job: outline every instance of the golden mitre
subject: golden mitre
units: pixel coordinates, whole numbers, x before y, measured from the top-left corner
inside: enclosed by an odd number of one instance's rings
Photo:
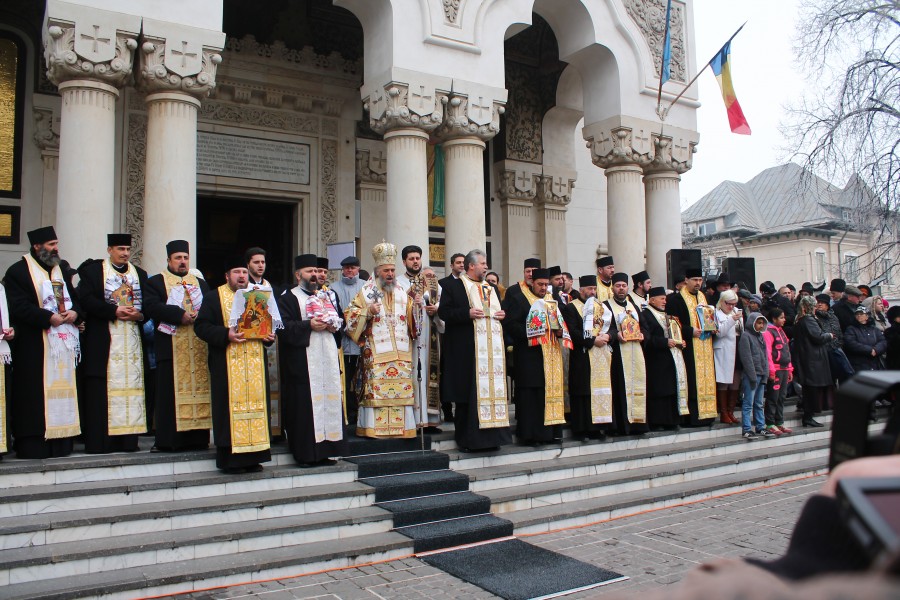
[[[375,267],[386,265],[396,265],[396,260],[398,252],[396,246],[383,240],[382,243],[375,246],[372,253],[375,265]]]

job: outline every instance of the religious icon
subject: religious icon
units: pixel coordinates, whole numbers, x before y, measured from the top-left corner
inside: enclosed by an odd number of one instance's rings
[[[605,309],[603,303],[594,301],[593,306],[593,319],[592,336],[595,337],[599,336],[603,332],[601,331],[604,321],[603,317]]]
[[[113,304],[117,306],[122,306],[129,307],[134,306],[134,299],[135,299],[133,287],[129,283],[125,276],[116,276],[119,281],[119,287],[117,288],[111,293],[110,298]]]
[[[669,315],[668,320],[669,337],[678,343],[682,345],[684,341],[683,338],[680,324],[677,318],[670,316]]]
[[[182,283],[183,291],[184,291],[182,300],[181,307],[185,312],[189,313],[193,313],[194,309],[193,302],[191,298],[191,288],[187,283]]]
[[[708,305],[702,304],[697,306],[697,311],[701,332],[712,332],[714,333],[718,331],[718,325],[715,316],[715,307]]]
[[[245,306],[238,322],[239,330],[243,332],[245,339],[264,339],[273,333],[273,320],[267,305],[271,295],[271,291],[254,289],[241,292],[245,299]]]
[[[480,297],[482,302],[482,309],[487,319],[491,317],[490,303],[491,305],[491,294],[492,288],[487,284],[483,284],[479,286],[480,293]]]
[[[428,304],[433,305],[437,304],[439,297],[439,289],[438,280],[434,272],[429,269],[424,272],[426,286],[426,290],[428,293]]]
[[[557,302],[553,300],[545,300],[551,330],[555,331],[561,329]]]
[[[630,313],[626,313],[620,324],[620,328],[624,341],[628,342],[641,340],[641,334],[640,325],[637,319],[635,319]]]
[[[65,312],[66,309],[65,306],[64,282],[55,280],[51,282],[53,294],[57,307],[59,313]]]

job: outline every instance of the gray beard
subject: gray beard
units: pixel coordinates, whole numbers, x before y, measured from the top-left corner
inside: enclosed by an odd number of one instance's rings
[[[53,254],[52,251],[42,249],[37,252],[37,256],[40,261],[45,264],[49,266],[54,267],[59,264],[61,260],[58,254]]]
[[[299,284],[302,289],[310,293],[314,292],[318,290],[318,282],[316,281],[309,282],[301,280]]]
[[[379,288],[383,291],[392,291],[394,284],[393,282],[389,284],[385,280],[378,276],[376,279]]]

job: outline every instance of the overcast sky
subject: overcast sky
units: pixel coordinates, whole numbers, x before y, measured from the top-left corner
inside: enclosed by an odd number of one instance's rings
[[[731,133],[718,84],[710,69],[704,72],[698,80],[701,106],[697,113],[700,142],[691,170],[682,176],[681,193],[684,207],[694,203],[723,180],[745,182],[763,170],[783,162],[785,141],[778,130],[785,113],[784,105],[801,93],[805,85],[793,56],[792,43],[795,33],[797,0],[755,0],[751,3],[734,0],[693,0],[697,59],[697,69],[701,68],[744,21],[749,21],[732,43],[732,78],[737,97],[753,133],[748,136]]]

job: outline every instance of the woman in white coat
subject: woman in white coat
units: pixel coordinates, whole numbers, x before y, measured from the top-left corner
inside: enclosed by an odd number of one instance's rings
[[[735,361],[738,337],[741,333],[743,328],[741,310],[737,308],[738,300],[736,293],[730,290],[722,292],[716,307],[716,318],[718,325],[718,331],[713,340],[714,357],[717,388],[717,404],[721,423],[730,424],[740,424],[740,420],[734,417],[733,412],[738,403],[741,377],[739,364]]]

